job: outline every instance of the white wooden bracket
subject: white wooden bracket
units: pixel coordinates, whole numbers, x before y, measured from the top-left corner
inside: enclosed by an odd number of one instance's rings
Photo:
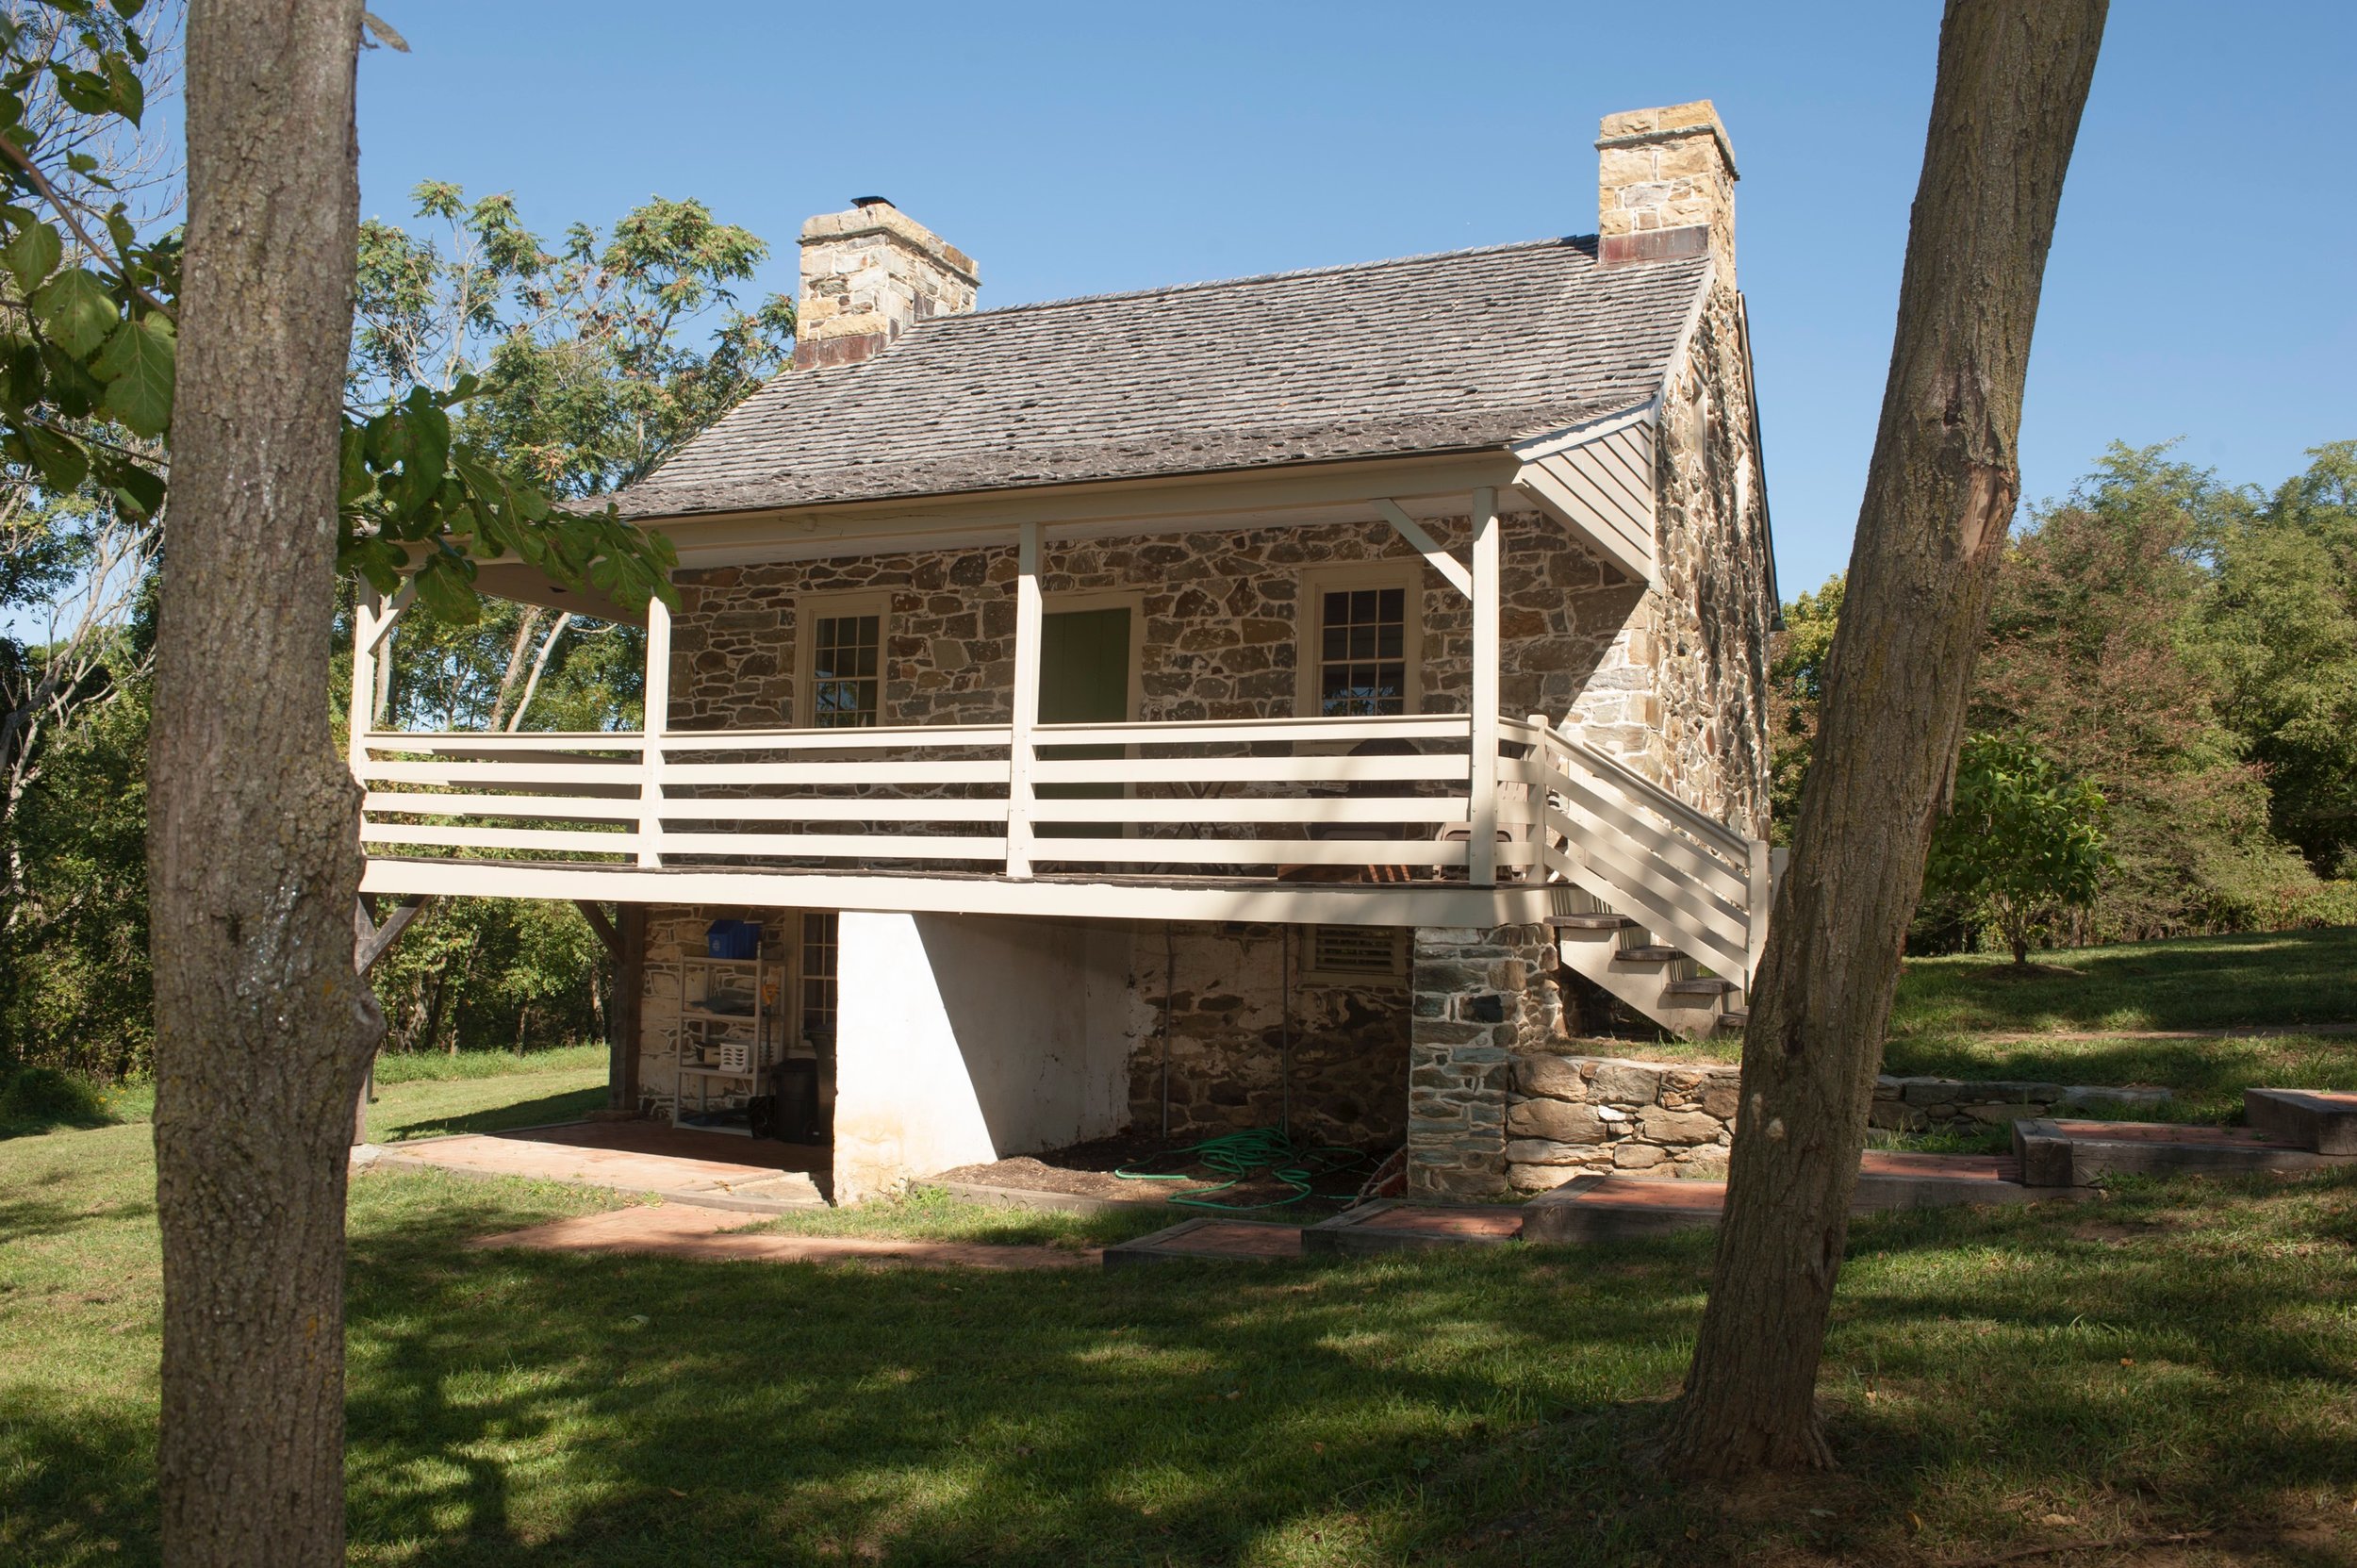
[[[1474,596],[1473,577],[1467,568],[1442,549],[1434,537],[1391,499],[1377,498],[1374,503],[1385,519],[1405,540],[1423,554],[1433,569],[1470,601]]]

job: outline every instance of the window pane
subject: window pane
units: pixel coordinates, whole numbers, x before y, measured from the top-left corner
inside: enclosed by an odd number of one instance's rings
[[[813,657],[812,661],[813,727],[872,727],[880,721],[881,616],[817,617],[813,625]]]
[[[1331,718],[1405,713],[1405,617],[1409,595],[1402,587],[1336,591],[1321,595],[1322,624],[1319,638],[1319,712]]]

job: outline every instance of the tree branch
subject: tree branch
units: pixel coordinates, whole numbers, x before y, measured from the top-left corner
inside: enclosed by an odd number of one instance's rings
[[[50,204],[88,251],[100,259],[110,262],[118,277],[134,295],[153,310],[177,324],[176,313],[134,280],[123,259],[93,240],[78,220],[76,206],[62,195],[28,156],[6,136],[0,136],[0,157],[14,164]]]

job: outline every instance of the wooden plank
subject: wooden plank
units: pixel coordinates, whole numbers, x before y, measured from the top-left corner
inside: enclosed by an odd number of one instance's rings
[[[1282,839],[1058,838],[1039,842],[1039,859],[1138,865],[1331,866],[1456,866],[1463,861],[1463,847],[1457,843],[1421,840],[1379,841]]]
[[[636,1112],[639,1098],[639,1037],[642,1025],[646,944],[646,913],[643,904],[625,902],[618,905],[621,951],[617,966],[616,995],[608,1017],[609,1063],[609,1109],[621,1112]]]
[[[1463,565],[1448,554],[1429,534],[1392,500],[1379,498],[1375,503],[1377,509],[1406,542],[1418,551],[1436,572],[1469,600],[1475,596],[1472,575]]]
[[[1587,514],[1610,530],[1651,561],[1656,558],[1657,547],[1650,526],[1640,508],[1640,500],[1568,455],[1549,460],[1545,470],[1583,503]]]
[[[1548,828],[1563,836],[1574,882],[1602,884],[1591,888],[1618,911],[1639,919],[1664,940],[1674,938],[1674,945],[1723,973],[1740,973],[1747,941],[1740,920],[1657,871],[1647,871],[1630,860],[1611,834],[1584,832],[1578,824],[1551,812]]]
[[[1098,800],[1054,800],[1038,801],[1033,812],[1038,820],[1157,824],[1203,824],[1289,823],[1297,825],[1393,823],[1464,825],[1465,802],[1456,796],[1391,798],[1334,797],[1159,797]]]
[[[1469,776],[1469,761],[1464,756],[1366,757],[1298,757],[1170,759],[1041,760],[1034,767],[1032,778],[1040,783],[1270,783],[1420,781],[1464,784]]]
[[[1009,809],[1002,799],[898,799],[865,797],[793,797],[787,798],[685,797],[670,792],[664,802],[664,821],[674,824],[686,821],[801,821],[1004,822]]]
[[[1621,435],[1579,449],[1579,455],[1588,458],[1583,470],[1604,482],[1607,482],[1627,497],[1629,516],[1650,520],[1653,513],[1654,475],[1640,467]]]
[[[998,750],[1010,744],[1010,729],[1004,726],[902,726],[810,730],[674,731],[664,737],[667,757],[704,751],[780,751],[910,750],[947,748]]]
[[[1472,505],[1472,673],[1468,867],[1468,880],[1478,885],[1496,882],[1497,788],[1499,780],[1500,614],[1501,533],[1492,488],[1476,489]]]
[[[1619,531],[1605,524],[1595,508],[1566,487],[1561,481],[1536,463],[1518,470],[1516,485],[1579,536],[1591,542],[1629,577],[1640,583],[1652,584],[1657,574],[1652,553],[1640,551]]]
[[[637,864],[650,868],[660,867],[660,826],[666,763],[660,741],[669,726],[672,626],[669,609],[659,597],[649,600],[644,677],[643,720],[645,739],[640,775],[641,807],[636,848]]]
[[[1462,716],[1433,716],[1406,720],[1378,718],[1308,718],[1229,722],[1051,724],[1034,725],[1033,739],[1040,745],[1080,744],[1180,745],[1293,743],[1313,745],[1351,743],[1375,739],[1463,740],[1467,735],[1470,720]]]
[[[684,904],[1020,916],[1031,917],[1136,920],[1223,920],[1390,927],[1425,925],[1486,928],[1542,922],[1550,911],[1550,888],[1537,882],[1481,888],[1455,880],[1421,879],[1399,883],[1304,883],[1263,876],[1210,881],[1146,872],[1055,875],[1022,883],[990,875],[911,874],[904,871],[713,866],[650,870],[623,863],[378,856],[364,865],[362,888],[371,892],[565,900],[581,897]]]
[[[1558,793],[1670,868],[1703,885],[1706,890],[1738,909],[1748,907],[1751,893],[1745,877],[1690,842],[1639,817],[1623,800],[1614,799],[1580,781],[1571,779]]]
[[[1644,801],[1647,807],[1678,822],[1685,829],[1731,860],[1748,857],[1746,841],[1728,827],[1704,814],[1606,753],[1589,746],[1563,741],[1558,737],[1556,744],[1571,767],[1595,771],[1622,786],[1625,792]]]
[[[625,821],[635,821],[641,814],[635,792],[626,797],[604,798],[571,796],[448,794],[370,791],[364,794],[362,811],[371,814],[401,814],[452,817],[475,816]]]
[[[621,939],[618,932],[597,901],[575,899],[574,903],[611,957],[618,963],[622,957]]]
[[[495,828],[469,825],[381,824],[363,818],[359,836],[364,843],[473,849],[532,850],[628,853],[638,850],[643,834],[636,832],[600,833],[556,830]]]
[[[1009,807],[1005,870],[1008,877],[1022,881],[1031,876],[1031,819],[1037,762],[1031,732],[1037,723],[1044,610],[1038,574],[1041,564],[1041,528],[1036,519],[1025,519],[1018,530],[1015,632],[1009,759],[1005,771]]]
[[[848,786],[881,784],[1004,784],[1009,770],[1006,762],[990,760],[792,763],[665,764],[663,775],[667,784],[829,784]]]
[[[740,855],[788,858],[849,858],[874,861],[1000,861],[1006,853],[1004,835],[846,834],[742,834],[723,832],[689,833],[665,831],[661,847],[668,855]]]
[[[355,907],[356,937],[354,962],[355,974],[365,978],[377,961],[383,957],[428,901],[426,895],[411,895],[399,902],[379,926],[371,918],[364,896]]]
[[[639,763],[436,762],[383,762],[371,760],[354,769],[364,781],[436,784],[472,784],[565,785],[600,784],[636,785],[644,772]]]
[[[636,733],[561,733],[547,732],[486,733],[417,732],[371,732],[363,738],[370,751],[404,752],[417,755],[480,758],[513,754],[561,758],[589,752],[608,752],[635,759],[643,751],[644,737]],[[583,760],[614,760],[585,756]]]

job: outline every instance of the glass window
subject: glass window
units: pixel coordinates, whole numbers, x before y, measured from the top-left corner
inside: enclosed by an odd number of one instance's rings
[[[814,1043],[822,1056],[832,1054],[836,1036],[837,997],[838,915],[831,912],[806,912],[801,918],[801,1027],[804,1037]]]
[[[1326,591],[1320,595],[1319,713],[1325,717],[1395,715],[1407,712],[1407,590],[1397,586]]]
[[[872,727],[880,723],[880,661],[882,616],[868,614],[819,617],[814,623],[811,683],[812,703],[811,727]]]

